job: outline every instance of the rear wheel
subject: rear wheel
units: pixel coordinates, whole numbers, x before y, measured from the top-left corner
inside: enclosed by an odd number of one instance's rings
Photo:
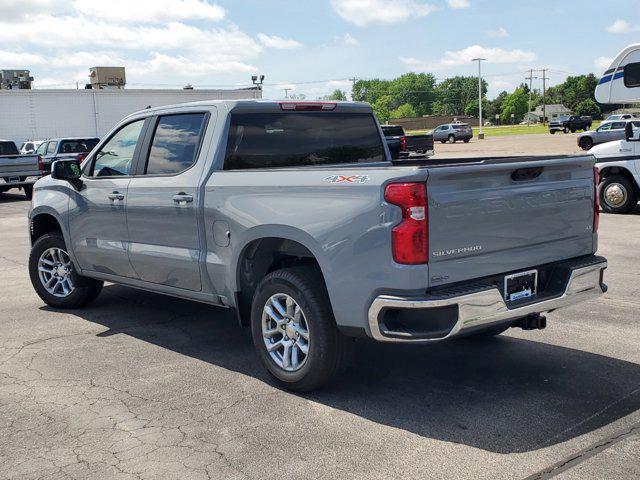
[[[78,308],[87,304],[95,299],[101,291],[103,282],[81,276],[76,272],[67,250],[64,240],[60,234],[48,234],[39,238],[32,247],[29,259],[29,271],[31,282],[36,292],[44,302],[52,307],[66,309]]]
[[[446,140],[440,140],[441,143],[444,144],[446,143]]]
[[[26,198],[30,200],[32,199],[33,193],[33,186],[29,185],[31,186],[27,186],[23,187],[23,190]]]
[[[448,142],[451,143],[455,143],[456,141],[456,140],[455,136],[451,134],[451,135],[448,136]]]
[[[556,130],[550,130],[550,134],[552,134],[552,135],[556,133]]]
[[[580,139],[579,144],[580,148],[585,151],[590,149],[592,148],[594,143],[592,138],[590,137],[584,137]]]
[[[260,282],[253,299],[251,321],[254,346],[264,366],[280,385],[291,390],[306,391],[318,388],[330,381],[339,371],[344,364],[348,341],[337,329],[324,282],[318,270],[311,267],[293,267],[272,272]]]
[[[463,139],[464,143],[469,143],[470,139],[464,139],[464,141]]]
[[[603,211],[610,213],[629,213],[635,209],[638,199],[636,189],[633,183],[625,177],[620,175],[612,175],[604,179],[601,183],[599,188],[600,202]]]

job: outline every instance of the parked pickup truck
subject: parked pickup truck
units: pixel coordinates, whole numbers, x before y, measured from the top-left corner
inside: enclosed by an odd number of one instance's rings
[[[37,155],[21,155],[15,143],[11,141],[0,140],[0,194],[14,188],[22,189],[28,199],[32,198],[33,185],[37,179],[41,177],[42,173],[42,166]]]
[[[51,165],[54,161],[62,159],[77,159],[82,160],[95,146],[99,142],[99,138],[73,137],[50,139],[40,144],[36,152],[40,156],[43,167],[46,173],[50,172]]]
[[[383,132],[392,157],[392,159],[405,158],[416,156],[426,156],[433,155],[434,151],[434,144],[433,135],[429,134],[425,134],[407,135],[402,126],[396,125],[382,125]]]
[[[574,133],[579,130],[587,131],[591,128],[592,122],[592,118],[587,116],[567,115],[562,115],[549,123],[549,132],[554,135],[557,131],[561,131],[565,133]]]
[[[285,387],[298,390],[315,389],[329,380],[344,361],[350,337],[369,337],[381,342],[430,343],[465,335],[496,335],[512,327],[539,329],[546,325],[543,313],[599,296],[607,289],[602,280],[607,260],[596,255],[598,215],[594,161],[591,155],[430,160],[392,162],[381,129],[369,104],[240,100],[203,102],[144,110],[121,121],[79,165],[76,160],[54,161],[51,175],[37,181],[29,217],[32,246],[28,266],[33,287],[44,302],[55,308],[79,308],[94,300],[106,281],[234,309],[241,325],[251,326],[255,350],[270,373]]]

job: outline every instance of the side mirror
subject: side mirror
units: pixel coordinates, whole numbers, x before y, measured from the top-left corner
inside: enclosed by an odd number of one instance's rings
[[[625,137],[627,141],[631,141],[633,139],[634,135],[633,126],[632,122],[627,122],[625,126]]]
[[[79,162],[75,159],[71,160],[58,160],[53,162],[51,168],[51,178],[70,182],[72,185],[76,186],[80,183],[81,171]]]

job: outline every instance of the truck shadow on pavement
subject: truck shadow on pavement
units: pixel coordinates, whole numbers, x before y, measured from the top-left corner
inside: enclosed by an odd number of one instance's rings
[[[377,423],[405,430],[421,436],[470,446],[497,453],[528,452],[566,441],[604,426],[640,409],[640,365],[578,350],[536,342],[536,332],[531,332],[532,341],[506,336],[480,341],[466,340],[427,346],[384,345],[368,341],[356,341],[351,365],[339,381],[320,391],[297,395],[302,398],[348,412]],[[255,356],[248,329],[239,329],[230,311],[110,284],[92,306],[72,313],[107,328],[98,338],[121,334],[273,384]]]

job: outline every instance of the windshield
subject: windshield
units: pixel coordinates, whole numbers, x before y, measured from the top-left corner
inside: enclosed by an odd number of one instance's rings
[[[557,120],[560,121],[564,121],[569,120],[570,116],[571,115],[563,115],[559,116]]]

